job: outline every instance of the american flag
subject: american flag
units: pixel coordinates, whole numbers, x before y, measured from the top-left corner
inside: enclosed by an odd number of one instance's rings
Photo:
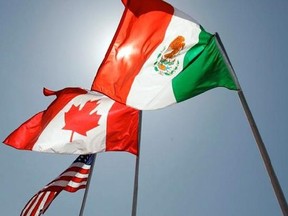
[[[89,155],[80,155],[71,165],[68,169],[67,169],[55,179],[47,185],[41,190],[31,198],[22,211],[20,216],[38,216],[44,213],[52,202],[62,190],[70,192],[75,192],[81,189],[86,187],[88,177],[90,172],[90,168],[95,156],[93,153]]]

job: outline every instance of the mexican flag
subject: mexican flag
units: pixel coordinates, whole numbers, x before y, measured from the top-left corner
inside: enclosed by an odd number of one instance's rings
[[[48,96],[52,95],[56,95],[56,99],[50,104],[46,110],[38,113],[24,123],[4,140],[4,143],[18,149],[54,153],[85,154],[96,153],[106,151],[126,151],[138,156],[138,140],[139,118],[139,111],[114,101],[106,96],[97,92],[90,91],[79,88],[67,88],[55,92],[44,88],[44,95]]]
[[[226,60],[219,49],[215,36],[205,31],[197,22],[187,15],[165,2],[160,0],[123,0],[125,7],[120,23],[103,61],[98,70],[91,89],[105,94],[117,101],[138,109],[146,110],[162,108],[185,100],[195,96],[215,87],[225,87],[232,90],[236,90],[237,86],[230,72],[230,68]]]

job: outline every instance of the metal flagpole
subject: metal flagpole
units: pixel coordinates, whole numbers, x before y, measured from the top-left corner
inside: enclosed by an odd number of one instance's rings
[[[87,181],[87,182],[84,195],[83,198],[81,207],[80,211],[79,216],[83,216],[83,214],[85,206],[88,193],[91,179],[92,177],[94,166],[96,158],[96,155],[98,154],[94,154],[93,160],[91,166],[89,174]]]
[[[228,56],[218,34],[216,33],[217,44],[226,62],[229,67],[230,71],[239,90],[238,91],[238,95],[240,99],[243,108],[252,131],[257,145],[263,160],[266,169],[270,178],[274,191],[275,194],[277,198],[283,214],[284,216],[288,216],[288,206],[284,195],[276,175],[269,156],[256,124],[247,102],[236,75],[234,71]]]
[[[136,158],[135,168],[134,185],[133,197],[132,208],[132,216],[136,216],[137,212],[137,207],[138,189],[138,184],[139,172],[140,154],[140,150],[141,134],[142,116],[142,111],[139,111],[139,125],[138,142],[138,156]]]

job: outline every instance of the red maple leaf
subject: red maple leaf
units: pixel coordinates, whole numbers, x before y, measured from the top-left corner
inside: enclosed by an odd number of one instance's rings
[[[80,105],[77,106],[73,105],[71,107],[65,114],[64,118],[65,120],[65,125],[63,129],[72,131],[70,142],[72,142],[74,132],[76,132],[84,136],[87,136],[86,132],[98,126],[98,122],[101,116],[99,115],[95,112],[91,114],[91,111],[94,110],[97,106],[98,100],[95,101],[90,101],[86,102],[82,109],[80,111]]]

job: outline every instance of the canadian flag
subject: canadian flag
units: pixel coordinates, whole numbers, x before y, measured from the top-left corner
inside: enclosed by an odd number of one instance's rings
[[[5,139],[4,143],[18,149],[55,153],[82,154],[96,153],[106,151],[126,151],[138,156],[138,141],[139,119],[139,111],[114,101],[106,96],[97,92],[78,88],[66,88],[59,91],[52,91],[44,88],[44,96],[56,95],[56,99],[52,102],[46,110],[35,115],[25,122]]]

